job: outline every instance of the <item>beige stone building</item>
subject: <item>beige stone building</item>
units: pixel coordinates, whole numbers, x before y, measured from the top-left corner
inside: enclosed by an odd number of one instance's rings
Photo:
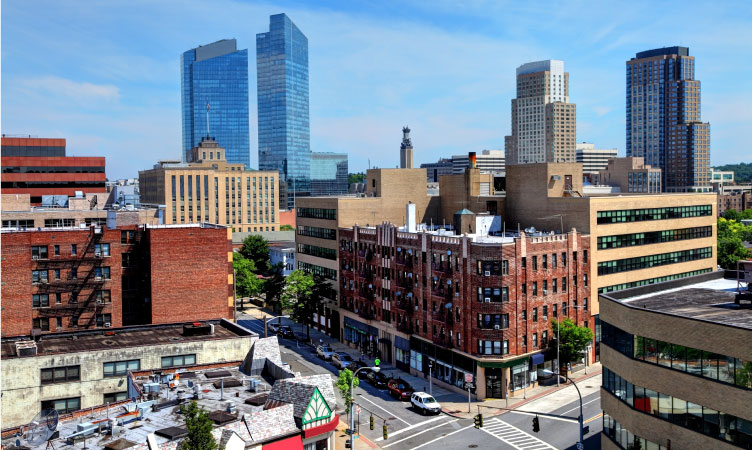
[[[626,157],[624,158],[610,158],[605,169],[598,171],[593,181],[599,184],[619,187],[621,193],[661,193],[661,169],[644,164],[644,158],[640,157]]]
[[[664,283],[660,285],[601,295],[601,304],[603,381],[600,399],[604,412],[601,444],[603,449],[634,448],[711,448],[716,449],[749,448],[752,440],[752,308],[717,307],[722,304],[735,305],[737,280],[724,280],[720,272]]]
[[[279,231],[278,197],[279,193],[279,174],[275,171],[261,171],[245,170],[243,164],[229,164],[225,158],[225,148],[220,148],[214,139],[205,139],[193,151],[193,161],[186,163],[175,161],[161,161],[152,169],[138,172],[142,204],[165,205],[165,224],[199,223],[204,222],[228,226],[235,232]]]

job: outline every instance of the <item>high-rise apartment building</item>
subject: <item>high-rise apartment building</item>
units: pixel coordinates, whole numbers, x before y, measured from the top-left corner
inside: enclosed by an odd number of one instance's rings
[[[345,153],[311,152],[311,196],[323,196],[347,194],[348,188],[348,155]]]
[[[227,39],[185,51],[181,57],[181,94],[182,114],[183,160],[190,161],[191,150],[199,144],[204,137],[211,136],[227,150],[227,162],[250,165],[248,88],[248,60],[247,49],[237,50],[236,39]]]
[[[406,126],[402,129],[403,133],[403,139],[400,148],[400,168],[413,168],[413,149],[411,139],[409,134],[410,132],[410,128]]]
[[[309,108],[308,39],[284,13],[270,16],[270,30],[256,35],[257,63],[258,139],[259,170],[277,170],[287,184],[288,207],[293,209],[295,197],[309,196],[311,191],[310,166],[311,162],[310,141]]]
[[[507,157],[509,164],[522,164],[548,162],[574,162],[576,158],[575,150],[576,138],[576,105],[569,102],[569,73],[564,71],[564,62],[557,60],[547,60],[524,64],[517,68],[517,97],[512,100],[512,139],[505,139],[505,146],[508,153]]]
[[[700,81],[694,79],[695,60],[689,53],[689,48],[677,46],[640,52],[627,63],[627,94],[626,117],[627,156],[643,157],[646,164],[663,169],[663,189],[668,192],[707,192],[711,190],[709,178],[710,134],[709,124],[701,122],[700,95]]]

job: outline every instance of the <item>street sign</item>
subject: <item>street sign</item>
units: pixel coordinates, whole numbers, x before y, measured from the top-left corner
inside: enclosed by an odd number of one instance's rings
[[[468,373],[469,374],[465,374],[465,382],[470,383],[474,382],[473,381],[473,375]]]
[[[358,406],[356,406],[356,413],[359,414],[360,414],[361,410],[361,408],[358,404]]]
[[[465,383],[464,386],[465,389],[471,389],[469,390],[475,389],[475,384],[473,383]]]

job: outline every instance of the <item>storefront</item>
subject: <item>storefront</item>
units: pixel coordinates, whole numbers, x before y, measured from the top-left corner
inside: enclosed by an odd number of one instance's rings
[[[346,342],[354,346],[363,353],[370,356],[377,356],[378,352],[378,345],[379,333],[377,328],[368,325],[349,317],[344,317],[344,338]]]
[[[479,361],[478,366],[483,369],[483,381],[485,384],[485,394],[486,398],[504,398],[508,390],[511,393],[517,390],[526,389],[530,384],[530,372],[531,356],[524,356],[519,358],[503,361]]]
[[[460,389],[464,390],[465,376],[471,373],[475,379],[476,372],[476,361],[471,358],[442,347],[436,346],[429,342],[423,341],[412,336],[409,341],[410,347],[410,368],[421,373],[425,376],[429,376],[429,363],[432,366],[430,372],[431,376],[437,380]],[[475,392],[474,388],[471,392]]]
[[[398,336],[395,336],[394,346],[395,348],[395,366],[399,369],[404,370],[409,372],[411,365],[411,359],[410,344],[409,340],[402,338]]]

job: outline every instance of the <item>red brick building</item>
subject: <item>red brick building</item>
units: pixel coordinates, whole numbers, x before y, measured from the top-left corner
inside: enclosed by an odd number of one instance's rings
[[[2,337],[7,337],[95,328],[119,327],[128,325],[174,323],[197,320],[232,318],[232,266],[229,258],[231,243],[227,228],[209,225],[177,226],[132,226],[114,229],[104,227],[47,229],[39,231],[10,231],[2,233]]]
[[[0,160],[2,167],[2,176],[1,193],[6,194],[30,194],[31,203],[37,205],[42,202],[42,195],[57,195],[74,196],[76,191],[87,193],[101,193],[106,191],[105,157],[74,157],[66,156],[66,139],[3,137],[2,136],[2,153]]]
[[[415,373],[428,373],[428,365],[431,360],[433,376],[451,386],[462,387],[465,375],[472,374],[476,382],[478,397],[503,397],[505,388],[520,389],[535,381],[537,369],[550,368],[556,353],[548,349],[552,334],[550,321],[569,317],[579,325],[594,328],[589,312],[588,260],[589,238],[574,231],[565,235],[527,236],[523,233],[516,237],[460,236],[400,232],[392,225],[386,224],[374,228],[340,228],[340,312],[344,317],[344,339],[368,352],[378,351],[384,359]]]

